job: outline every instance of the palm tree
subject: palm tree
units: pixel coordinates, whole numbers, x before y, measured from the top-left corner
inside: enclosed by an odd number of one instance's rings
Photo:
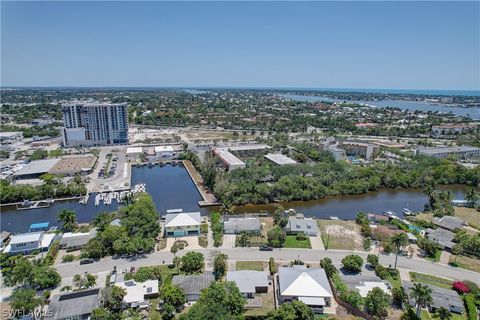
[[[450,320],[452,315],[451,316],[451,312],[447,309],[441,306],[437,312],[438,316],[441,320]]]
[[[424,187],[423,192],[427,197],[429,202],[430,209],[433,209],[435,203],[436,193],[433,186],[430,184],[429,184]]]
[[[233,204],[230,200],[225,200],[222,204],[220,211],[223,216],[227,216],[233,214],[235,209],[234,205]]]
[[[58,214],[57,218],[59,223],[63,224],[63,230],[66,231],[73,231],[77,226],[77,217],[76,212],[72,210],[62,209]]]
[[[469,206],[473,208],[475,208],[477,202],[479,202],[480,198],[480,196],[478,192],[477,192],[475,188],[469,188],[467,191],[465,198],[465,200],[467,200]]]
[[[416,306],[417,306],[416,313],[417,318],[420,318],[420,314],[421,310],[422,307],[426,307],[430,304],[432,303],[432,299],[431,295],[432,291],[428,286],[420,284],[421,283],[415,283],[410,294],[410,297],[415,300]]]
[[[390,239],[390,243],[396,248],[396,252],[394,268],[395,270],[397,266],[397,261],[398,257],[401,247],[407,245],[408,243],[408,238],[406,234],[407,233],[401,232],[403,233],[398,233],[393,235]]]

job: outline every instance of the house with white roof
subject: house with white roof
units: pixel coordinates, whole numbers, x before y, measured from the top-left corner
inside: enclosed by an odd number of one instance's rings
[[[242,270],[240,271],[228,271],[227,273],[226,280],[235,282],[241,293],[247,298],[253,298],[256,293],[267,293],[269,284],[267,272],[262,271]]]
[[[27,254],[31,252],[36,250],[43,251],[48,251],[49,248],[52,242],[55,237],[55,234],[50,234],[42,232],[32,232],[28,233],[13,235],[9,243],[5,248],[4,253],[13,255],[18,254]]]
[[[324,313],[326,307],[330,307],[333,294],[327,276],[324,269],[319,269],[307,268],[304,266],[295,266],[291,267],[280,267],[278,271],[278,291],[277,291],[279,303],[283,303],[297,300],[302,302],[309,306],[315,313]]]
[[[115,283],[115,285],[124,289],[125,289],[126,293],[123,299],[123,303],[129,307],[135,308],[141,306],[145,304],[146,300],[157,297],[159,292],[158,280],[148,280],[144,282],[137,282],[133,280],[129,280],[124,282]]]
[[[167,213],[165,216],[165,233],[164,233],[166,237],[179,237],[193,235],[200,235],[201,216],[200,212],[192,212],[190,213],[178,212],[176,213]]]

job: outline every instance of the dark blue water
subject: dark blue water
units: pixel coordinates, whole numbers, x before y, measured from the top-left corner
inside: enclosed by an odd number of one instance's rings
[[[472,107],[468,108],[454,107],[444,104],[433,104],[425,102],[415,101],[391,100],[371,101],[349,100],[345,102],[364,104],[382,108],[391,107],[398,108],[403,110],[429,112],[436,112],[451,113],[455,115],[475,119],[480,119],[480,107]],[[344,100],[320,96],[299,95],[287,94],[281,94],[280,97],[300,101],[317,102],[315,101],[336,102],[344,102]]]
[[[408,208],[414,211],[421,211],[427,200],[421,190],[403,189],[384,189],[360,195],[353,195],[329,197],[322,199],[307,201],[297,201],[281,204],[286,208],[293,208],[309,217],[329,218],[331,216],[336,216],[342,219],[354,219],[358,211],[378,213],[387,210],[393,210],[401,216],[401,209]],[[157,166],[150,168],[146,166],[132,168],[132,185],[140,183],[146,183],[147,192],[152,195],[157,211],[161,214],[165,213],[167,209],[181,208],[185,211],[199,211],[204,215],[216,208],[201,208],[197,205],[201,197],[185,169],[180,166],[168,166],[162,167]],[[58,202],[49,208],[31,210],[17,211],[13,208],[3,208],[0,217],[0,226],[2,231],[8,231],[16,233],[27,232],[30,224],[40,222],[50,222],[51,227],[57,225],[57,212],[64,208],[76,210],[79,223],[89,223],[97,214],[103,211],[113,211],[117,209],[116,201],[109,205],[94,206],[94,194],[92,194],[87,205],[80,205],[78,201]],[[274,205],[248,205],[235,208],[238,213],[249,212],[258,212],[262,210],[273,211]],[[441,189],[454,191],[455,199],[464,199],[465,187],[457,185],[440,187]]]

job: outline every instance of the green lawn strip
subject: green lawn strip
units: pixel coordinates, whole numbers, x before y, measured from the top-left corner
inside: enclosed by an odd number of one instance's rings
[[[450,264],[457,267],[477,272],[480,272],[480,259],[477,259],[464,256],[460,255],[456,257],[453,254],[450,258]]]
[[[421,310],[421,320],[431,320],[432,318],[428,311],[424,310]]]
[[[264,270],[263,263],[262,261],[237,261],[236,264],[236,269],[237,271],[244,270],[251,270],[262,271]]]
[[[397,271],[399,270],[393,270],[395,271],[390,271],[390,274],[388,278],[387,279],[394,288],[399,288],[402,286],[399,272]]]
[[[309,237],[305,237],[305,240],[297,240],[296,235],[287,235],[286,238],[284,245],[284,248],[305,248],[310,249],[311,247],[310,241]]]
[[[422,283],[434,285],[443,288],[448,289],[452,289],[452,287],[453,281],[448,279],[438,277],[426,274],[419,273],[411,271],[410,275],[412,282],[420,282]]]
[[[161,315],[159,311],[156,310],[156,308],[160,299],[161,298],[157,298],[153,299],[148,300],[151,304],[151,306],[149,314],[149,319],[152,320],[159,320],[161,319]]]

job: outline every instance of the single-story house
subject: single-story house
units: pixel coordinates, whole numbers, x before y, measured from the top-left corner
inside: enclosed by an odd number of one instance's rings
[[[95,288],[86,290],[56,295],[52,297],[48,310],[49,310],[45,319],[49,320],[76,319],[89,319],[92,311],[100,306],[100,288]]]
[[[261,229],[261,223],[259,218],[251,217],[246,217],[242,218],[229,218],[224,221],[224,234],[239,234],[243,232],[253,234],[259,234]]]
[[[194,212],[188,213],[180,212],[178,213],[167,213],[165,217],[165,237],[179,237],[193,235],[200,235],[201,216],[200,212]]]
[[[285,228],[286,233],[289,234],[294,234],[303,233],[308,236],[317,236],[319,231],[318,230],[317,223],[315,219],[309,218],[300,219],[291,217],[293,218],[288,218],[288,222]]]
[[[172,284],[180,288],[185,292],[186,298],[188,302],[194,302],[198,300],[200,296],[201,291],[209,287],[215,280],[215,278],[212,272],[207,272],[197,275],[177,275],[173,276],[172,280]]]
[[[409,232],[407,234],[408,239],[410,243],[415,243],[417,242],[417,238],[413,233]]]
[[[81,233],[74,233],[70,232],[64,233],[60,241],[60,247],[63,249],[67,249],[71,250],[80,249],[86,245],[90,239],[92,239],[96,234],[96,227],[89,231],[91,232]]]
[[[444,216],[440,218],[436,217],[432,218],[432,223],[444,229],[448,230],[453,231],[456,229],[462,228],[465,224],[465,221],[457,217],[451,216]]]
[[[455,244],[454,240],[456,235],[452,232],[448,230],[440,228],[438,228],[434,230],[429,228],[425,230],[426,238],[438,244],[438,246],[442,249],[449,249],[451,250]]]
[[[133,308],[137,307],[141,304],[148,299],[158,297],[159,291],[158,280],[148,280],[144,282],[137,282],[133,280],[129,280],[127,281],[115,283],[115,286],[125,289],[126,293],[123,299],[123,303],[128,306]]]
[[[29,232],[47,231],[49,227],[49,222],[40,222],[42,223],[37,223],[31,224],[29,228]]]
[[[268,287],[269,285],[267,273],[263,271],[241,270],[243,271],[231,271],[227,272],[226,280],[235,282],[238,287],[243,295],[247,298],[253,298],[255,293],[264,293],[268,292]]]
[[[34,232],[30,233],[18,234],[12,236],[10,241],[3,252],[13,255],[16,254],[27,254],[31,252],[36,250],[43,251],[48,251],[49,248],[52,242],[55,237],[55,234],[50,234],[42,232]]]
[[[303,302],[307,305],[316,313],[323,313],[325,307],[330,307],[333,294],[327,276],[324,269],[319,269],[307,268],[304,266],[294,266],[292,267],[280,267],[277,274],[279,287],[278,292],[278,299],[279,303],[283,303],[296,300]]]
[[[460,314],[465,311],[464,306],[463,300],[457,292],[453,290],[441,288],[430,284],[426,284],[432,291],[431,298],[432,296],[432,303],[429,308],[430,311],[434,312],[442,307],[450,311],[451,312]],[[405,289],[406,293],[409,294],[414,286],[412,282],[407,281],[403,281],[402,284]],[[410,306],[415,306],[415,299],[409,299]]]

